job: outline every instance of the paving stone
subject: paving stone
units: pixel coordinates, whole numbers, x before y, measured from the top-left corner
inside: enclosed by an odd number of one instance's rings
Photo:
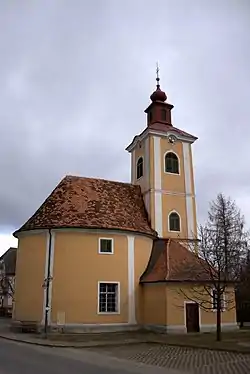
[[[196,374],[250,374],[250,355],[228,352],[214,351],[199,349],[194,349],[182,347],[173,347],[165,345],[147,344],[142,344],[140,345],[106,348],[98,348],[98,351],[116,357],[135,361],[149,365],[153,365],[166,368],[181,370]]]

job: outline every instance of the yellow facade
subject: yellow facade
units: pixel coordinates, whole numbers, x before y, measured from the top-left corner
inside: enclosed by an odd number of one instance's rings
[[[14,320],[35,321],[41,321],[43,316],[43,312],[44,292],[43,287],[45,266],[46,250],[47,238],[46,233],[36,234],[30,234],[19,239],[17,253],[16,272],[15,295],[15,307],[13,316]]]
[[[197,238],[197,231],[196,210],[194,180],[191,143],[178,139],[174,144],[170,143],[167,136],[156,136],[149,133],[144,139],[137,143],[131,151],[132,166],[132,183],[139,184],[144,195],[145,204],[148,211],[152,226],[158,233],[159,237],[168,238],[168,237],[193,238]],[[179,174],[165,172],[165,155],[169,152],[173,153],[178,157],[179,167]],[[174,232],[169,229],[169,215],[173,211],[179,213],[181,229],[177,232]],[[137,163],[140,157],[143,157],[144,167],[144,171],[143,176],[138,179],[136,177],[136,171]]]
[[[143,324],[146,326],[157,326],[165,329],[169,332],[178,332],[183,333],[187,332],[186,319],[186,304],[196,302],[199,304],[199,321],[200,331],[210,331],[215,329],[216,323],[216,311],[213,311],[211,307],[211,296],[206,292],[202,286],[199,289],[199,293],[205,292],[203,297],[197,297],[197,288],[193,288],[191,285],[184,284],[180,285],[178,284],[162,282],[163,283],[149,283],[143,284],[144,310],[143,318]],[[221,314],[221,318],[222,328],[233,328],[237,326],[236,315],[234,303],[234,288],[228,288],[226,292],[226,308]],[[203,303],[207,298],[207,303],[203,305]]]
[[[96,233],[90,231],[74,230],[58,231],[54,232],[52,256],[51,275],[53,279],[51,283],[51,302],[50,321],[51,325],[63,324],[68,325],[119,324],[138,323],[141,319],[141,290],[139,284],[139,279],[147,264],[150,256],[152,245],[152,238],[122,233],[117,234],[105,232]],[[42,286],[46,275],[46,249],[48,252],[48,233],[34,234],[28,232],[19,238],[18,256],[16,274],[17,279],[14,320],[33,321],[42,324],[44,320],[44,310],[45,294]],[[99,313],[98,308],[98,282],[119,283],[119,311],[115,313]],[[114,254],[99,254],[99,238],[112,238]],[[134,320],[131,320],[131,308],[134,309]],[[127,243],[132,240],[132,246]],[[135,297],[131,296],[131,291]]]

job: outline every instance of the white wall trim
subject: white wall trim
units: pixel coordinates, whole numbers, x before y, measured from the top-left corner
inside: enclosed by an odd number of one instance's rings
[[[192,192],[192,184],[191,167],[190,148],[190,144],[186,143],[183,143],[183,149],[184,171],[185,180],[186,198],[186,206],[187,224],[188,238],[191,239],[193,238],[195,231],[194,214],[194,210],[193,199],[191,196]]]
[[[48,231],[47,229],[33,229],[35,230],[30,230],[18,232],[16,236],[18,239],[23,237],[27,235],[27,234],[30,235],[46,235]]]
[[[145,166],[144,164],[145,170],[145,181],[146,189],[148,189],[150,185],[150,151],[149,138],[148,136],[145,140]]]
[[[135,151],[134,149],[131,153],[131,183],[134,184],[135,182]]]
[[[171,210],[173,211],[170,211],[167,218],[168,222],[168,231],[171,232],[180,233],[182,230],[182,223],[180,214],[175,210]],[[170,230],[170,222],[169,220],[170,216],[173,212],[174,213],[178,214],[179,218],[180,226],[180,231],[178,231]]]
[[[156,136],[153,137],[154,145],[154,183],[155,191],[154,196],[155,210],[154,208],[155,213],[154,222],[155,226],[154,228],[157,232],[160,238],[161,237],[163,236],[162,223],[162,195],[160,192],[156,192],[156,190],[161,190],[162,186],[162,179],[161,181],[162,172],[161,161],[162,163],[161,150],[161,138]]]
[[[141,233],[137,233],[127,230],[121,230],[119,229],[115,230],[109,229],[89,228],[53,228],[53,232],[56,233],[68,233],[72,232],[77,233],[85,233],[92,234],[97,235],[95,234],[102,235],[119,235],[126,236],[129,234],[133,234],[131,235],[142,237],[140,236],[148,237],[152,237],[149,235]],[[20,233],[20,237],[32,235],[37,234],[35,235],[42,234],[46,234],[48,231],[48,229],[39,229],[35,230],[29,230],[21,232]]]
[[[134,271],[135,273],[134,264],[134,243],[135,237],[133,236],[128,235],[127,237],[128,243],[128,323],[131,324],[136,324],[135,301],[135,282]]]
[[[97,294],[97,301],[98,299],[97,306],[97,314],[100,315],[119,315],[120,313],[120,282],[118,281],[108,281],[102,280],[104,281],[98,281]],[[117,293],[118,291],[117,298],[117,312],[101,312],[99,311],[100,293],[100,284],[110,284],[108,283],[113,284],[117,284]]]
[[[179,156],[174,150],[170,149],[171,150],[167,150],[164,154],[163,160],[164,164],[164,170],[163,170],[165,174],[171,175],[175,176],[173,175],[180,176],[181,174],[181,167],[180,158]],[[165,171],[166,169],[166,165],[165,158],[168,153],[172,153],[177,157],[178,161],[178,171],[180,172],[176,173],[167,172]]]
[[[50,265],[50,275],[52,279],[53,277],[54,261],[54,257],[55,237],[55,232],[51,230],[51,244]],[[44,273],[44,280],[48,279],[47,278],[48,268],[49,257],[49,253],[50,235],[48,230],[47,229],[46,248],[45,266]],[[52,296],[53,278],[50,282],[48,300],[49,298],[49,308],[50,308],[48,312],[48,325],[52,324],[51,323],[51,314],[52,300]],[[44,288],[43,307],[43,311],[42,320],[41,324],[44,325],[45,323],[45,319],[46,299],[46,288]]]
[[[157,192],[167,195],[171,195],[182,196],[184,197],[188,195],[189,196],[193,198],[195,198],[195,195],[193,194],[186,194],[185,192],[181,192],[168,190],[159,189],[155,189],[151,188],[153,189],[149,189],[142,194],[145,195],[151,193],[149,192],[155,193],[153,192]]]
[[[114,254],[114,239],[112,238],[103,237],[99,237],[98,242],[98,253],[102,255],[110,255]],[[112,245],[111,243],[111,248],[112,248],[111,252],[101,252],[101,240],[106,240],[111,241]]]

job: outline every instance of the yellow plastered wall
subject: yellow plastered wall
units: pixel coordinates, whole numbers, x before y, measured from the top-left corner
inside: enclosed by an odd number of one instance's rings
[[[182,142],[178,141],[173,145],[165,138],[161,138],[161,158],[162,162],[161,162],[162,184],[162,189],[166,191],[172,192],[176,192],[185,193],[185,178],[183,158],[183,147]],[[175,153],[178,157],[180,161],[180,175],[175,174],[171,174],[165,173],[165,156],[166,152],[171,152]]]
[[[142,288],[139,283],[142,274],[146,268],[151,254],[153,242],[150,238],[140,236],[136,236],[135,239],[134,263],[134,267],[135,277],[134,276],[135,283],[134,288],[135,286],[135,299],[136,317],[137,323],[143,323],[143,310],[144,306],[143,301],[143,295]]]
[[[211,304],[211,299],[209,294],[205,291],[203,286],[199,287],[192,286],[185,284],[173,284],[166,286],[167,290],[167,324],[171,326],[179,326],[185,324],[185,313],[184,302],[196,301],[200,304],[202,300],[207,300],[209,304],[204,304],[206,308],[210,308]],[[226,293],[226,298],[228,302],[228,306],[226,310],[221,314],[222,319],[222,323],[232,323],[232,324],[236,322],[235,303],[234,289],[228,289]],[[216,325],[216,313],[212,310],[206,310],[200,307],[200,321],[201,325]],[[204,296],[200,296],[203,292]]]
[[[70,232],[66,233],[56,233],[55,242],[54,269],[54,275],[52,295],[52,322],[56,323],[59,315],[65,315],[65,323],[79,324],[84,323],[88,324],[123,323],[128,322],[128,274],[127,251],[127,235],[104,235]],[[120,282],[120,314],[98,314],[98,281],[106,282]],[[110,238],[114,238],[114,254],[98,254],[98,241],[100,237]]]
[[[177,238],[175,237],[186,238],[187,236],[187,217],[186,204],[186,200],[185,196],[163,194],[162,198],[162,202],[163,224],[163,235],[164,237],[168,237]],[[175,232],[169,231],[169,215],[171,211],[175,211],[179,213],[181,228],[180,226],[181,231],[179,232]]]
[[[143,325],[159,325],[163,326],[166,325],[167,319],[167,309],[166,288],[165,283],[145,283],[141,285],[142,289],[143,299]]]
[[[16,268],[15,289],[15,305],[13,319],[19,321],[32,321],[41,322],[43,315],[43,306],[44,290],[42,287],[44,281],[45,273],[46,243],[47,243],[46,234],[32,234],[28,233],[19,239],[18,244]]]

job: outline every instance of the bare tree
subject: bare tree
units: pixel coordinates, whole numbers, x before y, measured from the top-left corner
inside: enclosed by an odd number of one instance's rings
[[[244,218],[235,202],[222,194],[218,194],[217,198],[210,203],[207,222],[199,227],[198,232],[198,241],[191,245],[190,242],[188,245],[195,255],[197,260],[185,265],[187,271],[193,275],[193,285],[189,293],[181,289],[181,292],[189,299],[198,303],[202,309],[209,310],[215,310],[217,315],[216,324],[216,340],[221,341],[221,312],[225,309],[235,308],[235,292],[228,292],[229,287],[234,290],[235,285],[239,280],[243,261],[246,256],[248,248],[248,232],[244,229],[245,225]]]
[[[11,279],[6,275],[5,266],[5,264],[3,260],[1,261],[0,262],[0,295],[3,301],[6,297],[11,297],[13,300],[14,296],[14,286]]]

